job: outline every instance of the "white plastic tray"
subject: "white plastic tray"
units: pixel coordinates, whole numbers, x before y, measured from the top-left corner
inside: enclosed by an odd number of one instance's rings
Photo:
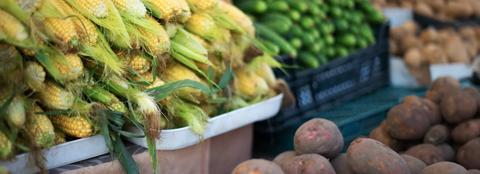
[[[174,150],[184,148],[198,143],[209,138],[222,134],[247,125],[259,121],[267,119],[277,114],[280,109],[283,97],[283,94],[279,95],[259,103],[243,108],[232,111],[209,119],[204,135],[201,137],[192,132],[190,128],[188,127],[166,130],[161,130],[160,139],[156,141],[157,150]],[[147,143],[145,138],[129,138],[128,140],[135,144],[143,147],[147,147]],[[130,128],[129,130],[140,134],[141,130],[134,128]]]
[[[50,169],[73,163],[105,154],[108,153],[108,149],[106,146],[103,136],[98,135],[87,138],[79,139],[54,146],[48,149],[42,151],[44,157],[46,161],[46,167]],[[37,173],[39,170],[35,165],[32,158],[33,158],[29,153],[25,153],[16,156],[15,159],[8,161],[0,161],[0,166],[6,167],[8,170],[14,174],[22,174]]]

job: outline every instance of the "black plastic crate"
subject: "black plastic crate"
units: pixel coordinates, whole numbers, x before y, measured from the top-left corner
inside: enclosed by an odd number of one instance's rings
[[[269,120],[273,127],[277,125],[281,125],[293,117],[305,114],[311,111],[322,109],[327,109],[346,101],[370,92],[383,87],[389,84],[389,51],[388,46],[389,24],[387,23],[375,30],[377,38],[376,43],[349,56],[336,59],[327,64],[315,69],[299,70],[301,69],[289,69],[287,73],[277,71],[277,76],[282,77],[288,76],[286,80],[296,98],[296,105],[288,108],[282,109],[278,115]],[[290,59],[281,58],[281,62],[287,64],[293,62],[284,62]]]
[[[476,26],[480,25],[480,18],[463,19],[451,21],[444,21],[430,17],[426,16],[416,13],[414,13],[414,20],[423,28],[431,27],[438,28],[461,28],[467,26]]]

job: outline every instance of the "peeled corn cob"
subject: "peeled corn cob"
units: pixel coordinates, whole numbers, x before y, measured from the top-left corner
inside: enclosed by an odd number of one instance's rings
[[[187,0],[189,4],[191,9],[195,12],[210,10],[218,6],[219,0]]]
[[[77,2],[78,8],[85,12],[89,13],[89,14],[94,16],[98,18],[104,18],[108,16],[109,14],[109,13],[105,0],[76,0]]]
[[[74,137],[79,138],[83,138],[91,136],[94,134],[94,128],[90,121],[88,120],[84,117],[80,115],[69,116],[63,115],[57,115],[55,116],[50,116],[50,118],[55,127],[56,127],[61,130],[68,135]]]
[[[121,13],[124,12],[136,17],[143,17],[146,15],[147,11],[145,6],[142,2],[141,0],[112,0],[116,7]]]
[[[269,89],[267,82],[263,79],[257,75],[255,73],[240,69],[235,72],[234,87],[237,94],[246,99],[253,99],[260,96],[265,94],[268,93]]]
[[[68,54],[63,57],[57,57],[53,59],[64,59],[62,60],[57,60],[55,63],[55,67],[59,70],[60,74],[61,72],[62,80],[68,81],[71,81],[76,79],[83,75],[84,71],[84,67],[81,58],[76,54]]]
[[[55,138],[54,141],[55,145],[61,144],[66,142],[65,135],[66,137],[65,133],[57,129],[54,130],[55,134]]]
[[[44,85],[45,77],[46,77],[46,73],[42,66],[36,62],[31,61],[27,61],[25,67],[25,81],[30,88],[35,91],[39,91],[39,90],[43,89]]]
[[[0,132],[0,160],[4,160],[8,158],[13,152],[13,145],[11,141],[8,138],[3,132]]]
[[[79,39],[77,32],[75,28],[75,25],[70,18],[66,18],[64,19],[60,18],[48,17],[49,18],[45,18],[45,20],[41,23],[43,24],[47,34],[57,43],[63,48],[67,50],[76,47],[78,44],[78,37]]]
[[[69,109],[73,106],[75,98],[72,92],[67,91],[56,84],[52,82],[47,81],[45,84],[45,88],[43,90],[39,91],[39,98],[42,104],[51,109],[56,109],[65,110]]]
[[[2,19],[2,21],[0,24],[0,34],[5,36],[7,41],[12,39],[17,42],[21,42],[26,40],[28,37],[28,32],[24,25],[12,15],[0,9],[0,19]],[[0,41],[2,38],[0,35]]]
[[[141,54],[137,54],[133,56],[132,56],[129,61],[129,67],[137,73],[139,74],[143,74],[149,71],[151,67],[150,61],[146,58],[140,55]]]
[[[54,144],[55,135],[54,128],[51,122],[47,116],[42,114],[37,114],[37,112],[43,112],[43,110],[38,106],[34,106],[34,112],[36,113],[31,113],[25,125],[25,129],[29,138],[36,147],[45,148],[47,148],[53,146]]]
[[[230,17],[230,19],[234,20],[234,22],[238,24],[244,31],[252,37],[256,36],[255,35],[255,29],[252,20],[244,13],[241,10],[234,6],[223,1],[220,1],[219,4],[220,10]]]

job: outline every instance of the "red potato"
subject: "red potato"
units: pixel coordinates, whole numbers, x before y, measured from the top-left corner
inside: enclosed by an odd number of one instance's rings
[[[474,169],[470,169],[472,170],[468,170],[467,173],[468,174],[480,174],[480,170]]]
[[[455,154],[456,156],[455,152],[456,153],[454,149],[451,145],[447,144],[440,144],[442,145],[437,145],[438,148],[442,151],[443,159],[446,161],[454,161],[455,159]]]
[[[456,123],[460,123],[474,117],[477,111],[477,105],[475,97],[468,94],[468,93],[462,91],[458,91],[445,95],[443,99],[440,106],[444,120],[449,123],[456,124]]]
[[[283,165],[281,164],[285,161],[287,161],[296,156],[296,152],[294,151],[286,151],[284,152],[283,152],[276,156],[273,161],[274,162],[279,165]]]
[[[276,164],[270,161],[269,161],[262,159],[252,159],[243,162],[236,166],[232,172],[232,174],[282,174],[284,173],[280,167]]]
[[[426,163],[428,165],[429,165],[442,161],[444,161],[443,156],[441,149],[440,149],[435,146],[431,144],[419,144],[408,149],[405,153],[405,154],[410,155],[419,159]]]
[[[480,169],[480,137],[476,138],[469,141],[458,149],[457,158],[457,162],[463,166],[468,169]]]
[[[442,124],[437,124],[439,125],[432,126],[427,132],[424,137],[424,143],[432,144],[434,145],[438,145],[443,143],[449,140],[450,135],[450,131],[448,127],[447,126]]]
[[[351,169],[357,174],[410,174],[407,163],[403,159],[403,158],[394,151],[383,144],[375,140],[367,138],[358,138],[352,142],[348,148],[347,153],[347,162]]]
[[[461,86],[458,80],[455,79],[447,76],[448,77],[441,77],[434,81],[431,86],[429,90],[427,92],[426,98],[427,98],[437,104],[440,104],[443,97],[443,95],[453,92],[461,90]]]
[[[477,102],[477,114],[478,116],[480,112],[480,109],[479,110],[478,108],[480,108],[480,97],[480,93],[477,88],[473,87],[468,87],[464,89],[465,92],[470,95],[475,97],[475,98]],[[480,49],[479,50],[480,52]]]
[[[376,140],[384,144],[392,149],[396,151],[399,151],[403,149],[404,147],[403,143],[391,137],[388,133],[386,129],[386,123],[387,122],[383,121],[380,126],[371,131],[369,135],[369,138]]]
[[[305,155],[300,155],[282,163],[281,167],[285,173],[290,174],[335,174],[335,171],[328,160],[324,157],[320,155],[316,154],[303,154]]]
[[[401,156],[405,161],[407,163],[408,167],[410,170],[411,174],[420,174],[422,171],[427,165],[422,161],[417,158],[414,157],[409,155],[403,154]]]
[[[480,119],[474,119],[466,122],[464,122],[456,126],[452,131],[451,135],[454,142],[461,144],[465,143],[470,140],[475,138],[476,137],[480,136]]]
[[[295,133],[294,140],[294,148],[297,154],[310,154],[315,153],[319,154],[328,158],[332,158],[338,155],[343,148],[344,144],[343,137],[340,131],[336,125],[332,122],[328,120],[319,118],[315,118],[310,120],[306,122],[297,129]]]
[[[429,118],[424,116],[429,113],[422,107],[417,105],[406,103],[402,103],[402,104],[395,106],[388,112],[386,120],[386,128],[389,134],[394,138],[401,140],[415,140],[423,138],[423,137],[428,130],[430,126],[430,122]]]
[[[467,174],[467,170],[463,167],[455,163],[449,162],[440,162],[432,165],[428,166],[423,170],[421,174]]]
[[[336,174],[355,174],[352,169],[348,166],[347,159],[347,155],[344,153],[343,153],[339,155],[334,159],[333,159],[331,163],[333,167],[335,170]]]

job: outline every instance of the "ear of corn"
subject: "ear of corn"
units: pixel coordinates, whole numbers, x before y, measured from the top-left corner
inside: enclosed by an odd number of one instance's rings
[[[142,46],[145,50],[146,52],[155,57],[160,56],[166,53],[170,50],[170,39],[167,33],[161,24],[157,22],[154,18],[150,17],[147,17],[147,21],[150,27],[150,29],[142,27],[139,28],[140,40]]]
[[[192,80],[200,83],[204,83],[196,74],[189,69],[179,64],[172,64],[168,66],[167,67],[165,71],[162,75],[163,79],[167,82],[173,82],[183,80]],[[202,95],[201,91],[198,90],[193,88],[184,88],[180,89],[176,92],[179,96],[183,98],[194,102],[198,102],[198,100]]]
[[[121,75],[125,73],[123,64],[111,48],[103,35],[97,30],[98,37],[98,41],[96,44],[92,45],[82,45],[80,53],[81,55],[89,57],[94,60],[101,64],[101,66],[105,66],[104,73],[107,74],[112,73],[117,75]]]
[[[68,54],[64,55],[57,55],[60,57],[52,57],[53,60],[54,58],[54,64],[59,71],[61,75],[62,80],[67,81],[71,81],[77,79],[81,76],[82,76],[84,72],[84,68],[83,63],[80,57],[76,54]]]
[[[179,4],[181,11],[178,17],[179,21],[182,22],[182,23],[187,21],[191,16],[192,15],[191,10],[186,0],[177,0],[177,1]]]
[[[217,7],[219,2],[219,0],[187,0],[188,4],[189,4],[191,9],[195,12],[199,12],[204,11],[211,10]]]
[[[80,17],[76,19],[71,19],[74,21],[77,32],[80,37],[80,41],[84,44],[92,45],[97,44],[98,38],[99,37],[98,34],[97,29],[93,23],[82,16],[78,16]]]
[[[8,158],[8,157],[12,155],[13,151],[13,145],[11,141],[8,138],[3,132],[0,132],[0,160],[4,160]]]
[[[182,11],[181,3],[180,5],[177,0],[143,0],[144,3],[147,7],[153,14],[156,17],[163,20],[167,21],[171,21],[175,19]]]
[[[125,105],[114,95],[108,91],[98,86],[96,86],[89,88],[85,88],[83,91],[87,96],[88,97],[95,101],[99,102],[105,105],[110,109],[117,112],[126,113],[127,109]]]
[[[106,0],[75,0],[78,1],[74,4],[77,5],[78,10],[79,9],[84,10],[84,12],[96,17],[97,18],[106,18],[109,14],[109,9],[107,6]]]
[[[192,130],[195,133],[199,135],[203,135],[208,118],[208,116],[202,109],[197,106],[196,105],[185,102],[180,99],[176,98],[170,98],[168,101],[169,105],[166,106],[167,109],[170,115],[173,116],[174,120],[176,121],[176,125],[183,126],[189,126]]]
[[[118,10],[121,14],[124,13],[125,13],[134,17],[145,17],[145,16],[147,12],[146,8],[142,2],[141,0],[112,0]]]
[[[66,142],[66,137],[65,133],[57,129],[54,130],[55,135],[54,142],[55,145],[61,144]]]
[[[56,84],[52,82],[47,81],[45,84],[45,88],[43,90],[39,91],[38,92],[38,96],[41,102],[41,104],[51,109],[55,109],[64,110],[70,109],[73,106],[75,98],[72,92],[67,91]]]
[[[53,146],[54,144],[55,135],[54,128],[51,122],[47,116],[42,114],[36,114],[39,112],[43,112],[43,110],[38,106],[34,106],[34,110],[32,110],[36,113],[31,113],[25,125],[25,131],[26,131],[29,138],[33,143],[36,147],[45,148],[47,148]]]
[[[39,90],[43,89],[44,85],[45,77],[46,77],[46,73],[41,65],[36,62],[30,61],[26,62],[24,73],[25,71],[25,81],[30,88],[35,91],[39,91]]]
[[[267,63],[262,63],[255,69],[255,73],[259,76],[263,78],[267,83],[269,86],[273,87],[275,84],[276,78],[272,69]]]
[[[66,50],[72,49],[78,45],[78,35],[74,24],[70,18],[63,19],[59,18],[49,17],[42,22],[46,31],[46,32],[50,37],[54,41],[62,48]]]
[[[2,19],[2,21],[0,24],[0,40],[4,40],[5,42],[10,43],[14,45],[26,47],[31,47],[32,43],[28,42],[28,39],[29,35],[27,30],[23,24],[13,16],[10,14],[0,9],[0,19]]]
[[[7,109],[7,120],[13,125],[18,128],[19,128],[23,127],[26,120],[26,114],[25,103],[25,99],[21,96],[15,96],[11,103],[10,104]]]
[[[224,13],[244,30],[249,36],[253,38],[255,35],[255,29],[252,20],[244,13],[241,10],[234,6],[223,1],[220,1],[219,4],[219,10]]]
[[[211,16],[207,13],[194,13],[185,24],[186,29],[195,34],[209,41],[214,42],[228,43],[230,40],[230,34],[228,30],[217,25],[213,17]]]
[[[94,135],[95,131],[94,132],[94,127],[90,121],[86,118],[84,116],[78,115],[71,116],[63,115],[57,115],[55,116],[50,116],[50,118],[55,127],[59,129],[65,133],[66,134],[73,137],[79,138],[83,138],[88,137]]]
[[[244,70],[238,70],[235,72],[234,87],[236,92],[241,96],[246,99],[253,99],[260,96],[265,94],[268,93],[269,89],[267,82],[263,79],[257,75],[255,73]]]
[[[131,57],[130,56],[129,64],[129,68],[134,71],[138,74],[144,74],[150,71],[151,67],[151,65],[150,61],[146,58],[139,54],[136,54]]]

